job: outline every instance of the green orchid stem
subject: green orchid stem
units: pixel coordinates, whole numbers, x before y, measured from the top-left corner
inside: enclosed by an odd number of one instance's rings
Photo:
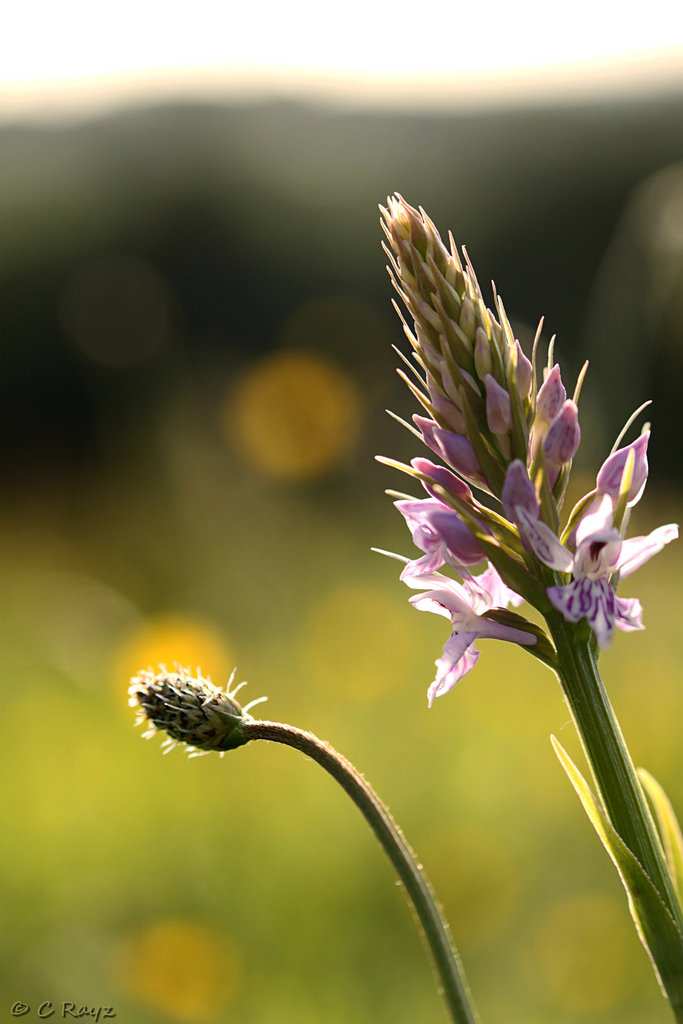
[[[428,880],[414,853],[388,811],[369,785],[352,764],[329,745],[312,734],[285,724],[263,721],[246,721],[241,724],[240,730],[245,742],[252,740],[269,740],[290,746],[314,760],[336,780],[350,797],[364,816],[397,872],[415,909],[431,952],[451,1018],[457,1024],[478,1024],[479,1018],[471,1002],[467,983],[447,923]]]
[[[548,613],[546,617],[557,652],[556,672],[578,733],[602,804],[614,829],[639,862],[652,881],[680,931],[683,932],[683,916],[658,834],[619,724],[606,692],[590,646],[559,613]],[[676,978],[662,979],[677,1021],[683,1022],[683,961]]]

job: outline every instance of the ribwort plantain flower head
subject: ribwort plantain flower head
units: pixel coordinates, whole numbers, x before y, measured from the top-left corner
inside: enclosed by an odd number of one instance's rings
[[[150,668],[142,671],[132,678],[129,688],[129,703],[137,712],[136,724],[147,723],[150,727],[143,735],[148,739],[160,732],[168,734],[164,746],[166,753],[178,743],[187,744],[191,756],[212,751],[225,752],[247,743],[241,728],[244,723],[252,720],[247,710],[260,700],[253,701],[244,708],[236,701],[235,695],[242,684],[231,691],[230,686],[234,677],[234,671],[229,682],[227,691],[223,691],[199,673],[194,676],[181,666],[170,672],[162,665],[157,673]]]
[[[394,194],[381,209],[391,279],[408,313],[407,319],[399,312],[412,352],[399,372],[422,408],[407,426],[438,459],[414,458],[409,465],[380,459],[422,483],[430,499],[412,499],[401,493],[396,503],[422,556],[406,562],[400,579],[426,595],[410,598],[416,608],[438,612],[451,620],[453,631],[437,664],[437,677],[429,691],[429,704],[473,668],[479,653],[471,646],[475,637],[492,637],[517,643],[551,666],[555,652],[545,631],[506,607],[525,600],[547,618],[559,611],[568,623],[588,622],[598,647],[608,646],[616,626],[624,630],[643,629],[639,602],[615,597],[616,584],[678,535],[673,523],[644,537],[625,540],[631,507],[640,499],[647,479],[648,428],[632,443],[611,453],[598,472],[595,489],[579,502],[562,527],[561,512],[573,461],[581,441],[578,402],[587,364],[582,369],[572,397],[568,397],[551,340],[545,370],[537,373],[537,354],[543,321],[539,325],[530,359],[523,353],[496,290],[492,309],[487,306],[467,254],[460,256],[450,233],[447,247],[429,217]]]

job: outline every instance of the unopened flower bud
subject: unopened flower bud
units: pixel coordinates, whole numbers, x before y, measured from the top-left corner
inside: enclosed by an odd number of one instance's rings
[[[494,378],[491,374],[487,374],[484,380],[486,391],[486,412],[488,425],[490,429],[496,436],[507,435],[512,426],[511,401],[508,393]]]
[[[427,390],[432,407],[437,416],[452,430],[459,434],[465,433],[466,427],[465,418],[460,410],[460,403],[457,390],[452,376],[444,358],[439,360],[439,386],[445,391],[445,395],[432,381],[429,374],[427,378]]]
[[[427,459],[417,457],[411,460],[411,466],[430,480],[422,480],[423,488],[433,497],[439,497],[430,485],[430,482],[438,484],[455,497],[467,502],[472,502],[472,491],[466,483],[445,467],[437,465]]]
[[[628,456],[632,450],[634,454],[634,461],[632,477],[627,500],[629,505],[634,505],[639,499],[647,482],[648,471],[647,449],[650,433],[649,429],[635,441],[629,445],[614,452],[603,464],[597,476],[597,489],[599,493],[606,493],[616,500],[619,496],[622,477]]]
[[[522,402],[528,397],[533,374],[532,362],[528,359],[522,350],[518,340],[515,344],[516,352],[516,381],[517,391]]]
[[[436,454],[450,464],[455,471],[468,479],[482,483],[484,479],[474,449],[469,439],[462,435],[440,427],[431,418],[415,415],[411,418],[420,431],[426,445]]]
[[[453,430],[458,433],[463,433],[466,429],[466,423],[464,417],[452,399],[441,394],[434,385],[429,382],[428,387],[429,399],[435,413]]]
[[[520,459],[516,459],[510,463],[507,470],[501,496],[503,507],[507,518],[512,522],[517,522],[518,516],[515,509],[522,508],[533,520],[539,517],[539,505],[534,486],[529,477],[526,466]]]
[[[459,515],[440,499],[401,500],[394,503],[396,508],[407,520],[415,545],[432,557],[427,571],[434,571],[447,561],[453,564],[465,566],[473,565],[483,560],[484,553],[481,547]]]
[[[458,387],[456,384],[446,358],[441,358],[438,364],[439,377],[444,390],[446,394],[454,403],[459,409],[461,404],[461,400]],[[463,372],[461,369],[461,376]]]
[[[211,751],[226,751],[247,743],[240,726],[251,718],[234,698],[234,693],[225,692],[200,675],[192,677],[181,667],[170,673],[163,668],[156,673],[150,669],[140,671],[131,681],[129,689],[129,704],[138,711],[138,723],[147,721],[152,727],[144,736],[151,736],[157,731],[167,732],[170,746],[176,741],[188,744],[192,750]]]
[[[425,444],[434,452],[438,455],[442,455],[440,449],[436,441],[435,432],[439,425],[430,418],[414,414],[412,420],[420,431]]]
[[[473,445],[467,437],[444,429],[437,426],[434,432],[434,436],[439,454],[451,465],[454,470],[465,478],[480,482],[485,482]]]
[[[476,313],[474,304],[468,295],[465,295],[462,302],[459,324],[466,336],[471,339],[474,337],[477,324],[476,319]]]
[[[578,408],[572,400],[567,400],[552,422],[543,443],[543,450],[546,461],[559,467],[571,461],[579,447],[581,435],[578,419]]]
[[[474,357],[474,365],[477,374],[482,381],[492,370],[491,343],[484,329],[478,326],[475,332]]]
[[[555,364],[548,373],[538,392],[536,404],[536,419],[548,424],[552,422],[558,414],[566,399],[566,391],[562,383],[559,365]]]

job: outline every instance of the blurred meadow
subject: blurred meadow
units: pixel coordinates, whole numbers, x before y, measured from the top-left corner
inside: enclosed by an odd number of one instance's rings
[[[482,284],[493,277],[525,347],[541,314],[569,380],[588,357],[576,491],[583,494],[632,408],[652,397],[651,485],[634,518],[633,533],[681,518],[680,391],[683,356],[683,97],[675,94],[646,99],[408,115],[276,102],[152,105],[59,124],[15,121],[0,126],[0,361],[3,474],[0,500],[3,664],[2,908],[0,1013],[16,1002],[111,1006],[124,1024],[405,1024],[446,1019],[426,955],[388,866],[356,811],[319,768],[276,745],[254,744],[220,758],[161,754],[158,740],[141,743],[125,693],[131,673],[160,662],[197,666],[223,685],[236,665],[248,699],[269,695],[259,714],[313,730],[349,757],[379,791],[417,850],[446,908],[483,1020],[508,1024],[664,1024],[670,1018],[631,925],[621,887],[550,749],[551,731],[580,758],[556,681],[523,651],[485,641],[477,670],[428,712],[425,694],[447,627],[411,610],[395,564],[370,551],[371,546],[412,554],[408,533],[382,490],[407,483],[372,460],[376,452],[404,459],[417,454],[413,438],[384,413],[416,411],[394,371],[402,336],[380,247],[377,205],[395,188],[467,246]],[[647,631],[618,638],[604,657],[604,676],[633,751],[683,810],[683,632],[680,625],[683,548],[675,544],[622,589],[643,601]]]

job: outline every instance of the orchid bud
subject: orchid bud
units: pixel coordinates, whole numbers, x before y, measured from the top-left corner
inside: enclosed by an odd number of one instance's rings
[[[629,488],[627,502],[629,506],[635,505],[642,494],[647,480],[648,473],[647,449],[650,435],[649,429],[632,443],[612,453],[603,464],[597,475],[597,489],[599,493],[608,493],[613,499],[618,499],[620,491],[622,477],[628,456],[632,450],[635,458],[631,483]]]
[[[531,361],[528,359],[522,350],[518,340],[515,344],[516,354],[516,383],[517,391],[522,402],[528,397],[533,375],[533,369]]]
[[[423,551],[430,552],[439,545],[444,545],[451,560],[456,564],[467,566],[476,564],[484,559],[484,552],[468,528],[455,511],[451,509],[439,499],[423,499],[419,500],[401,500],[394,503],[399,512],[404,516],[411,532],[414,543]]]
[[[437,426],[433,433],[439,454],[450,464],[455,471],[468,479],[484,482],[484,478],[473,446],[467,437],[444,429]]]
[[[472,502],[472,491],[466,483],[445,467],[437,465],[427,459],[419,457],[411,460],[411,466],[430,480],[421,480],[426,491],[433,497],[439,497],[430,486],[430,482],[438,484],[455,497],[467,502]]]
[[[414,414],[413,421],[421,432],[425,444],[438,455],[446,460],[456,472],[469,479],[479,482],[485,482],[472,443],[463,435],[441,428],[432,419]]]
[[[546,461],[560,467],[571,461],[579,447],[581,435],[578,419],[578,408],[572,400],[566,400],[551,424],[543,443],[543,450]]]
[[[477,327],[475,334],[474,357],[474,364],[477,375],[483,380],[492,370],[492,362],[490,341],[483,328]]]
[[[538,392],[536,403],[536,419],[549,424],[556,418],[566,399],[566,391],[562,383],[559,365],[555,364],[547,374],[543,383]]]
[[[465,295],[462,301],[462,305],[459,323],[466,336],[470,338],[474,336],[476,328],[476,318],[475,307],[469,296]]]
[[[464,417],[452,399],[443,395],[430,381],[428,387],[429,398],[435,413],[453,430],[458,433],[464,433],[466,430],[466,423]]]
[[[494,378],[491,374],[487,374],[484,379],[486,391],[486,411],[488,426],[495,435],[499,436],[508,434],[512,426],[511,403],[509,394]]]
[[[520,508],[524,509],[532,519],[537,519],[539,514],[539,505],[534,486],[529,477],[526,466],[520,459],[515,459],[510,464],[507,470],[501,496],[503,507],[507,518],[513,523],[518,519],[515,509]]]
[[[441,450],[436,441],[435,432],[438,428],[438,424],[430,418],[414,414],[412,420],[419,430],[422,436],[424,442],[436,455],[441,455]]]

